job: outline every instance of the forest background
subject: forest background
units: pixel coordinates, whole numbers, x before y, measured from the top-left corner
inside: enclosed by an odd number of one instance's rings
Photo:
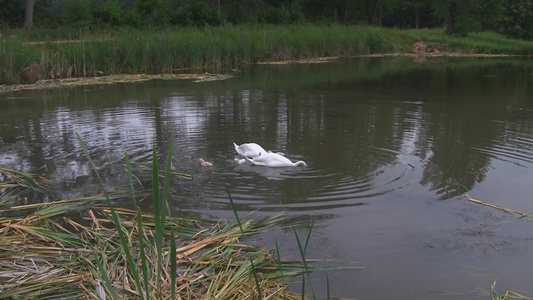
[[[274,24],[278,25],[307,24],[330,25],[334,24],[379,26],[403,29],[436,28],[445,28],[447,35],[465,36],[472,32],[487,31],[500,33],[515,39],[531,40],[533,36],[533,0],[332,0],[0,0],[0,27],[5,28],[23,27],[30,29],[34,27],[45,28],[54,28],[66,26],[87,29],[103,29],[116,26],[130,26],[136,28],[173,25],[190,26],[215,26],[227,24]]]

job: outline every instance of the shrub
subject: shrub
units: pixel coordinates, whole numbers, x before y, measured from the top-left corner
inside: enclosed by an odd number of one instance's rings
[[[262,23],[280,25],[285,25],[290,23],[291,17],[291,16],[288,11],[283,8],[270,7],[270,8],[265,9],[259,16],[259,22]]]
[[[216,13],[215,9],[211,6],[207,5],[204,1],[194,0],[189,2],[182,4],[178,9],[175,15],[171,16],[171,23],[176,24],[187,26],[201,26],[210,25],[214,26],[219,24]]]

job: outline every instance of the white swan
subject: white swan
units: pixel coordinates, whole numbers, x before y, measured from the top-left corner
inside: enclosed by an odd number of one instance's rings
[[[239,145],[237,145],[234,141],[234,146],[237,153],[245,157],[249,157],[254,158],[263,154],[267,154],[267,151],[259,145],[255,143],[246,143]]]
[[[212,167],[213,164],[210,162],[206,161],[201,158],[199,160],[199,165],[203,167]]]
[[[244,157],[254,165],[260,166],[273,167],[279,167],[298,166],[302,165],[303,167],[308,165],[303,161],[298,161],[294,163],[287,158],[282,155],[275,153],[267,152],[269,153],[262,154],[252,159]]]

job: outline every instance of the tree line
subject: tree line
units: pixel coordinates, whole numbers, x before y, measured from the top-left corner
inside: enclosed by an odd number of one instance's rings
[[[470,32],[481,31],[491,31],[505,34],[510,37],[529,40],[533,38],[533,0],[0,0],[0,27],[24,27],[30,29],[34,27],[49,27],[70,26],[91,29],[128,25],[138,28],[171,25],[194,26],[215,26],[223,24],[275,24],[279,25],[312,23],[328,25],[332,24],[382,26],[410,29],[444,27],[449,35],[466,35]]]

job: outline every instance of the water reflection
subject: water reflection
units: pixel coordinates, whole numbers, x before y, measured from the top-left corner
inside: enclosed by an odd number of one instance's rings
[[[533,83],[533,66],[531,61],[446,59],[417,64],[405,59],[362,59],[315,65],[255,66],[243,71],[239,77],[220,82],[154,81],[148,83],[32,91],[0,95],[0,166],[49,175],[56,184],[52,195],[32,198],[36,201],[88,196],[101,192],[75,136],[77,131],[88,147],[108,190],[126,188],[128,181],[124,168],[124,152],[128,152],[138,179],[149,188],[152,175],[144,167],[150,166],[153,145],[162,164],[165,160],[171,131],[176,135],[172,160],[178,171],[192,174],[192,179],[173,178],[170,205],[172,215],[233,218],[226,190],[230,191],[239,213],[285,211],[306,220],[311,216],[316,221],[308,256],[367,262],[364,274],[329,273],[332,290],[339,297],[376,299],[405,298],[415,299],[446,298],[445,290],[457,292],[470,300],[474,288],[488,289],[496,277],[508,278],[512,290],[530,288],[531,269],[523,262],[530,259],[530,230],[510,217],[469,205],[460,195],[467,192],[499,201],[500,205],[523,211],[531,211],[530,187],[533,167],[533,102],[531,98]],[[232,164],[235,153],[233,143],[257,142],[267,149],[284,152],[292,161],[305,160],[309,166],[277,169]],[[283,257],[299,258],[293,232],[278,238]],[[213,168],[199,168],[198,157],[214,162]],[[141,204],[143,210],[152,210],[147,197]],[[124,199],[116,204],[131,207],[131,199]],[[326,277],[318,273],[317,287]]]
[[[123,154],[127,150],[134,164],[149,164],[153,143],[162,159],[166,156],[170,131],[176,134],[174,163],[181,171],[191,173],[206,182],[191,187],[179,186],[182,199],[179,206],[187,205],[187,199],[200,199],[218,208],[228,205],[222,186],[227,185],[240,205],[247,210],[265,206],[312,210],[364,204],[374,197],[407,187],[429,187],[438,199],[448,199],[468,191],[484,180],[493,160],[500,160],[521,167],[529,167],[533,160],[532,141],[533,109],[528,97],[531,84],[532,66],[522,62],[490,61],[446,61],[427,64],[414,64],[402,59],[344,61],[339,64],[302,65],[278,67],[254,67],[243,72],[241,77],[226,81],[196,84],[186,81],[155,81],[147,83],[24,92],[0,96],[3,106],[0,125],[0,164],[23,170],[52,175],[54,180],[83,195],[92,191],[83,188],[95,185],[88,175],[88,167],[74,133],[78,132],[86,143],[109,189],[124,185]],[[286,152],[292,160],[302,159],[311,163],[307,168],[275,169],[231,165],[233,142],[259,142],[269,149]],[[214,161],[215,167],[209,177],[196,169],[199,156]],[[198,198],[196,188],[203,188],[205,194]]]

